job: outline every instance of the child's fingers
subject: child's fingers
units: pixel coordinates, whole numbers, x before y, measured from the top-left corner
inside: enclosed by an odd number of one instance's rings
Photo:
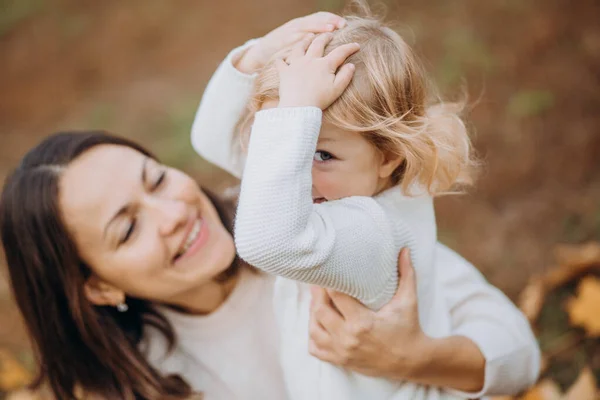
[[[342,45],[336,48],[328,54],[325,58],[327,61],[328,65],[331,69],[331,71],[336,71],[346,60],[349,56],[353,54],[360,49],[360,45],[356,43],[352,43],[348,44]]]
[[[324,33],[317,36],[312,42],[306,52],[306,54],[312,57],[322,57],[326,46],[332,39],[333,35],[329,33]]]
[[[347,64],[342,66],[339,70],[335,76],[334,81],[334,87],[336,98],[340,96],[350,83],[354,74],[355,70],[354,64]]]
[[[301,41],[294,45],[290,54],[287,59],[288,62],[291,62],[292,60],[297,59],[305,55],[307,50],[311,44],[314,40],[315,36],[314,34],[309,34],[301,40]]]

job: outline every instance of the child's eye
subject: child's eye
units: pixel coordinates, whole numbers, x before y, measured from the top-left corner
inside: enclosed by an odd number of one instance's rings
[[[313,160],[319,162],[323,162],[328,161],[334,159],[334,157],[331,153],[324,151],[316,151],[314,155]]]

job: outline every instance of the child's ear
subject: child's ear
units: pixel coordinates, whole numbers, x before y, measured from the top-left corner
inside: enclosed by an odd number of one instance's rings
[[[390,152],[386,152],[381,154],[381,163],[379,169],[379,178],[386,179],[390,177],[396,169],[400,166],[404,159],[405,158],[401,156]]]
[[[84,284],[84,292],[87,299],[93,304],[101,306],[107,305],[112,306],[125,302],[125,293],[121,290],[103,281],[95,275],[91,275]]]

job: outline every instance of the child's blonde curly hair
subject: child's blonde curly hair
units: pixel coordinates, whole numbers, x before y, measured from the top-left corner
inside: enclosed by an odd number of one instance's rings
[[[456,192],[458,188],[472,184],[474,170],[477,164],[473,157],[470,142],[465,125],[459,115],[463,108],[463,104],[442,102],[434,95],[423,68],[415,54],[397,32],[375,17],[350,15],[346,16],[347,26],[333,33],[333,38],[326,48],[326,54],[341,45],[355,42],[360,44],[360,49],[345,61],[356,66],[352,82],[340,97],[323,114],[324,121],[342,129],[360,133],[383,154],[394,157],[402,157],[403,161],[392,175],[391,185],[400,185],[405,193],[412,194],[415,187],[422,188],[432,195]],[[260,71],[256,80],[254,90],[245,115],[240,121],[239,127],[242,149],[246,144],[254,114],[261,109],[266,101],[278,100],[279,78],[273,60]],[[369,15],[368,9],[359,3],[362,14]]]

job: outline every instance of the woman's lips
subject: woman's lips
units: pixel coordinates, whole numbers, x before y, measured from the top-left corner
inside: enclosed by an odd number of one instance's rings
[[[182,260],[189,257],[193,256],[199,249],[203,247],[207,240],[209,235],[208,223],[201,218],[199,218],[198,221],[200,224],[200,229],[196,237],[187,250],[179,257],[175,260],[174,264],[176,265]]]

